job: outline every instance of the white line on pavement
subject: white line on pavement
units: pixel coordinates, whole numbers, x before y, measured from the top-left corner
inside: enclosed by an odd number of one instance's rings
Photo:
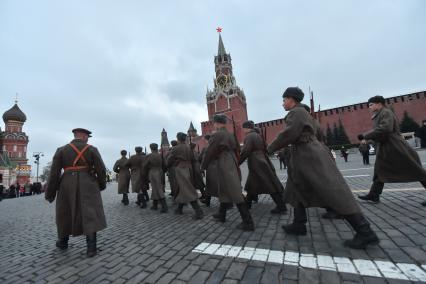
[[[426,189],[422,188],[392,188],[390,189],[388,188],[383,189],[387,192],[392,192],[409,191],[422,191]],[[367,189],[365,190],[352,190],[352,192],[368,192],[371,190]]]
[[[361,177],[368,177],[371,175],[353,175],[351,176],[342,176],[346,178]]]
[[[369,167],[367,168],[360,168],[348,169],[344,169],[340,170],[341,172],[350,171],[365,170],[369,169],[373,169],[373,167]]]
[[[357,274],[365,276],[381,277],[391,279],[399,279],[415,281],[426,281],[426,265],[419,266],[415,264],[399,263],[395,263],[387,261],[356,259],[351,259],[344,257],[334,257],[326,255],[321,255],[307,254],[290,251],[283,252],[283,251],[226,245],[215,244],[211,243],[201,243],[191,251],[197,253],[214,255],[267,262],[272,263],[303,267],[313,269],[327,270],[348,273]]]

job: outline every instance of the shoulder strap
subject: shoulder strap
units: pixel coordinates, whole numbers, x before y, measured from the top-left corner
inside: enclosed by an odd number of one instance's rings
[[[84,156],[83,155],[86,151],[86,150],[92,145],[88,144],[80,151],[74,144],[70,143],[69,144],[73,150],[74,150],[77,155],[73,162],[73,166],[76,166],[77,162],[81,159],[87,164],[87,162]]]

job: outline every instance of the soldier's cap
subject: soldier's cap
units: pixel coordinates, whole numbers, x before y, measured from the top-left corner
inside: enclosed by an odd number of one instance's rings
[[[288,87],[284,92],[282,97],[285,98],[289,97],[294,98],[297,102],[301,102],[303,100],[304,96],[304,94],[302,90],[298,87]]]
[[[140,146],[136,146],[135,149],[136,153],[141,153],[142,151],[142,147]]]
[[[384,105],[385,103],[385,98],[382,96],[375,96],[371,97],[368,101],[368,103],[380,103]]]
[[[253,129],[255,128],[254,122],[252,120],[248,120],[246,121],[242,124],[242,128]]]
[[[177,140],[181,142],[185,142],[187,137],[187,134],[186,134],[182,132],[178,132],[176,136]]]
[[[125,150],[121,150],[121,152],[120,152],[122,156],[123,156],[127,155],[127,151]]]
[[[150,149],[156,151],[154,150],[158,150],[158,144],[156,143],[151,143],[150,145]]]
[[[211,136],[211,135],[208,134],[204,136],[204,139],[209,140]]]
[[[172,140],[171,143],[172,146],[177,146],[178,142],[176,140]]]
[[[92,132],[86,129],[82,128],[76,128],[72,130],[72,133],[84,133],[88,135],[89,137],[93,137],[91,136]]]
[[[217,114],[213,116],[213,121],[217,123],[224,124],[226,124],[228,119],[226,115],[221,114]]]

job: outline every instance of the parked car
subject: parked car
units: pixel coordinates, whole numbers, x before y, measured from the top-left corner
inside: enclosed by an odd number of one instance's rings
[[[369,150],[369,155],[375,155],[376,154],[376,150],[374,146],[372,144]]]

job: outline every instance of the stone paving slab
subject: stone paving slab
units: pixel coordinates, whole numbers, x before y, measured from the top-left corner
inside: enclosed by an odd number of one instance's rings
[[[41,195],[15,199],[8,199],[0,202],[0,283],[319,283],[421,283],[426,269],[426,209],[418,203],[426,198],[426,194],[420,183],[386,184],[381,204],[359,203],[381,239],[380,245],[362,250],[350,250],[341,245],[344,239],[352,237],[352,229],[342,220],[324,220],[319,217],[325,210],[314,208],[309,210],[308,235],[300,237],[289,236],[279,227],[291,221],[293,213],[277,216],[269,214],[273,201],[267,196],[261,196],[259,203],[254,205],[252,211],[256,227],[255,232],[242,232],[235,228],[240,219],[236,208],[230,210],[227,222],[223,224],[214,222],[211,217],[219,205],[214,201],[211,208],[202,207],[207,217],[199,221],[192,221],[192,208],[185,207],[183,216],[173,215],[173,205],[167,215],[148,209],[141,209],[135,205],[136,195],[131,195],[131,203],[128,207],[121,205],[116,183],[111,183],[102,194],[108,227],[98,235],[99,255],[91,260],[85,257],[85,237],[71,238],[69,249],[64,252],[55,248],[56,234],[54,215],[54,204],[48,204]],[[338,159],[338,165],[354,193],[365,192],[371,184],[372,167],[363,166],[360,157],[351,155],[347,164]],[[286,179],[285,171],[276,170],[282,180]],[[426,151],[419,152],[422,160],[426,162]],[[243,176],[247,177],[247,169],[243,166]],[[209,250],[212,244],[218,245]]]

